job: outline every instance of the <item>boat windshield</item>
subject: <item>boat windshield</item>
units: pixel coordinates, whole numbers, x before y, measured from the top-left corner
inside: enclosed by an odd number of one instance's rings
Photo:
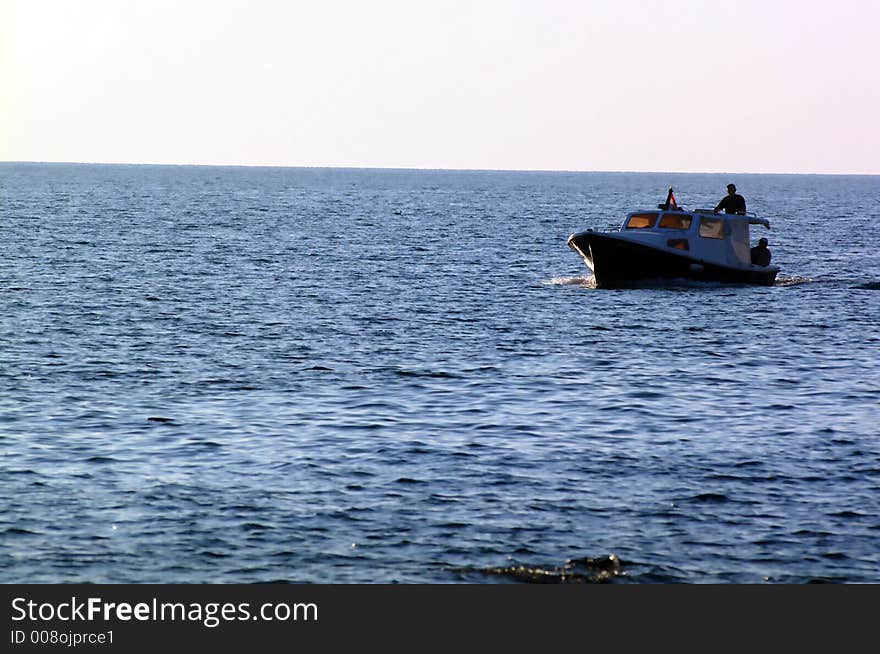
[[[640,213],[631,215],[626,222],[626,229],[644,229],[653,227],[656,221],[658,214],[654,212],[650,213]]]
[[[690,229],[692,218],[688,215],[684,215],[676,213],[664,213],[661,218],[658,226],[661,228],[676,229]]]

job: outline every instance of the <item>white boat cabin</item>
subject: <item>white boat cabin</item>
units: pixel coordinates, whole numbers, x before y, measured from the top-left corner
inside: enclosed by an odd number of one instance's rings
[[[698,209],[691,211],[671,209],[637,211],[628,214],[620,230],[622,236],[627,240],[671,251],[678,251],[693,258],[708,260],[734,267],[751,266],[749,225],[759,224],[769,229],[770,225],[768,220],[749,215],[715,214],[713,210]]]

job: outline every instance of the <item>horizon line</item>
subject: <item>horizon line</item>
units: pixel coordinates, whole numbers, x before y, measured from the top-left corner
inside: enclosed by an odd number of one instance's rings
[[[453,172],[559,173],[580,174],[608,173],[617,174],[696,174],[719,175],[793,175],[816,176],[880,176],[880,172],[821,172],[801,171],[797,172],[783,171],[767,172],[769,171],[679,170],[588,169],[497,168],[447,167],[329,165],[303,165],[258,163],[179,163],[155,162],[91,161],[10,160],[0,160],[0,165],[52,165],[119,166],[171,167],[216,168],[263,168],[325,170],[355,170]]]

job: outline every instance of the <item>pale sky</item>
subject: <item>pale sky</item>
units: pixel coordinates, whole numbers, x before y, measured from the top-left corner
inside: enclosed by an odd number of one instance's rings
[[[0,0],[0,161],[43,161],[549,170],[880,173],[880,0],[789,1],[773,0],[507,0],[302,0]]]

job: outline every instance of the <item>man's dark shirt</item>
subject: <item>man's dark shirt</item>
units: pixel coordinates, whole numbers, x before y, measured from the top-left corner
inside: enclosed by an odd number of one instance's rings
[[[770,263],[771,259],[771,251],[766,247],[756,246],[750,249],[751,261],[754,264],[767,267]]]
[[[746,211],[746,204],[743,196],[736,194],[725,196],[717,206],[714,211],[724,210],[728,214],[744,214]]]

